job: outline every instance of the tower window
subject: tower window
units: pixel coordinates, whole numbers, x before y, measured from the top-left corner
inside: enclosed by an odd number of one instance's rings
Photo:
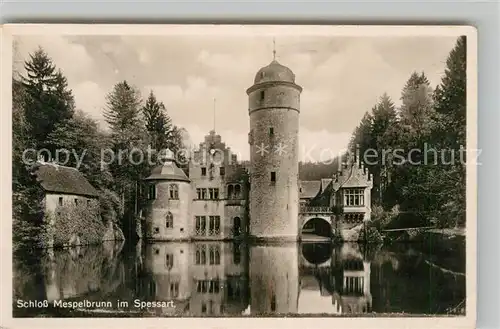
[[[225,168],[224,167],[220,167],[220,176],[225,176]]]
[[[206,176],[207,173],[206,168],[207,167],[202,167],[201,170],[201,176]]]
[[[63,197],[59,197],[58,202],[59,206],[62,206],[63,204]]]
[[[171,184],[173,185],[169,185],[169,189],[170,199],[177,200],[179,199],[179,194],[178,185],[176,184]]]
[[[274,129],[275,128],[271,127],[269,129],[269,134],[270,136],[274,136]]]
[[[154,184],[150,184],[152,185],[149,185],[148,198],[151,200],[156,199],[156,186]]]
[[[173,228],[173,216],[171,212],[168,212],[166,216],[166,222],[165,220],[166,226],[166,228]]]
[[[276,172],[271,172],[271,182],[274,182],[272,183],[276,182]]]
[[[264,91],[260,91],[260,101],[263,101],[265,97],[265,92]]]

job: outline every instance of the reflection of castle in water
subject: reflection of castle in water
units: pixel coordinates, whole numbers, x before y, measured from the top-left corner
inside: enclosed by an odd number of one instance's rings
[[[207,316],[241,315],[248,303],[248,265],[246,249],[245,245],[216,242],[198,242],[196,243],[164,243],[150,244],[146,246],[146,266],[145,271],[149,274],[150,279],[145,288],[149,292],[147,298],[151,300],[162,301],[174,300],[176,308],[169,308],[162,311],[163,315]]]
[[[356,244],[333,248],[328,244],[313,244],[251,245],[216,241],[194,242],[156,243],[143,245],[134,251],[99,247],[54,251],[58,254],[44,262],[43,270],[44,284],[36,291],[43,291],[42,299],[55,300],[63,299],[124,300],[131,302],[136,299],[143,301],[174,301],[175,307],[141,309],[142,312],[158,316],[250,316],[299,314],[358,314],[372,312],[372,299],[370,289],[370,263]],[[26,275],[16,278],[16,294],[26,299],[26,287],[34,285],[23,281]]]
[[[359,314],[371,312],[372,302],[370,287],[371,264],[362,253],[358,244],[346,244],[333,249],[325,244],[303,244],[302,248],[301,269],[301,295],[305,295],[299,307],[302,313],[325,313],[346,314]],[[315,308],[308,310],[308,305]]]
[[[307,244],[300,246],[296,244],[253,246],[248,250],[247,245],[217,242],[198,242],[194,243],[163,243],[146,245],[146,270],[150,279],[144,288],[148,292],[147,298],[151,300],[175,300],[176,309],[155,310],[163,315],[203,316],[278,315],[303,313],[356,314],[371,312],[372,297],[370,291],[370,263],[365,258],[357,245],[345,245],[340,248],[333,249],[327,244]]]

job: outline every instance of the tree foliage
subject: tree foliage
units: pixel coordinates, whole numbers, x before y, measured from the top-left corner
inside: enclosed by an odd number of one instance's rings
[[[465,225],[465,166],[460,157],[460,147],[465,147],[466,117],[466,38],[461,36],[447,58],[445,73],[434,92],[424,72],[413,72],[402,89],[400,107],[396,108],[388,96],[384,94],[371,111],[367,112],[354,132],[350,142],[350,150],[359,146],[361,154],[365,154],[366,150],[373,149],[380,156],[385,151],[388,156],[379,158],[376,164],[367,164],[368,169],[374,176],[374,187],[372,193],[373,206],[387,211],[398,205],[403,213],[409,213],[423,217],[428,224],[433,223],[443,227]],[[396,159],[396,155],[405,155]],[[453,153],[455,158],[451,161]]]

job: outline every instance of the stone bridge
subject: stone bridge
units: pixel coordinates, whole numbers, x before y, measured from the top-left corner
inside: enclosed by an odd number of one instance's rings
[[[302,206],[299,210],[299,225],[302,240],[319,241],[331,238],[333,225],[335,220],[333,209],[330,207],[318,207]]]

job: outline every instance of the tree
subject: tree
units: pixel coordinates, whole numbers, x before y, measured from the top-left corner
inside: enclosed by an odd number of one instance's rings
[[[371,131],[372,141],[372,147],[377,150],[378,160],[377,164],[368,167],[373,175],[374,183],[374,191],[373,195],[378,203],[383,205],[386,203],[392,208],[394,199],[392,193],[388,197],[384,197],[386,192],[392,185],[392,172],[393,168],[391,155],[393,150],[397,144],[399,139],[399,123],[394,103],[385,92],[380,98],[379,102],[372,111],[372,127]],[[388,202],[383,202],[387,200]]]
[[[104,117],[106,121],[115,135],[120,134],[125,131],[142,125],[140,114],[141,96],[138,90],[126,81],[123,81],[116,84],[113,89],[106,97],[107,104],[104,110]]]
[[[142,112],[144,116],[146,128],[149,134],[149,136],[152,142],[152,149],[159,151],[168,147],[169,140],[173,138],[174,128],[171,119],[166,112],[165,106],[162,102],[158,102],[152,90],[145,104],[142,108]]]
[[[466,196],[466,165],[460,158],[460,148],[466,146],[466,40],[466,36],[460,36],[447,59],[445,73],[434,94],[435,110],[435,124],[432,131],[432,138],[439,149],[455,153],[455,161],[449,164],[440,163],[438,167],[439,173],[437,182],[443,191],[440,197],[441,213],[440,226],[456,226],[465,224]]]
[[[421,143],[423,139],[428,137],[430,133],[433,115],[432,89],[428,80],[423,72],[420,74],[413,72],[407,82],[403,89],[401,98],[402,104],[399,111],[401,126],[405,136],[405,143],[413,145],[403,145],[407,147]]]
[[[110,138],[99,129],[97,122],[81,111],[76,111],[73,117],[56,125],[53,132],[48,137],[48,142],[56,146],[60,151],[58,154],[60,158],[58,160],[67,166],[74,167],[81,171],[93,186],[99,189],[104,188],[110,188],[113,184],[113,180],[110,172],[105,168],[101,168],[101,150],[105,149],[110,147]]]
[[[434,137],[442,140],[442,146],[450,147],[457,150],[461,145],[465,147],[466,137],[466,37],[462,36],[457,41],[455,46],[447,58],[445,73],[441,81],[440,85],[436,88],[433,99],[435,104],[434,108],[437,113],[436,118],[438,125],[434,131]]]
[[[46,139],[57,124],[72,117],[75,107],[72,92],[68,87],[67,81],[61,71],[57,69],[48,55],[41,47],[35,53],[30,55],[30,59],[25,62],[26,76],[21,78],[26,96],[24,104],[24,113],[28,132],[31,136],[37,147],[41,148],[43,147],[48,148],[51,152],[55,151],[54,146],[49,144]]]
[[[26,122],[24,112],[26,96],[23,84],[19,81],[13,78],[12,91],[12,111],[13,115],[12,126],[12,133],[13,139],[12,146],[12,170],[13,234],[13,248],[15,252],[29,248],[41,246],[44,242],[45,230],[42,208],[43,191],[37,183],[36,178],[31,174],[32,168],[30,164],[24,162],[22,156],[24,150],[32,146],[32,141],[29,134],[29,127]]]
[[[122,226],[124,233],[129,235],[135,233],[135,213],[139,189],[138,187],[140,180],[151,170],[151,165],[148,160],[148,147],[150,142],[143,118],[141,115],[141,96],[138,90],[126,81],[123,81],[116,84],[106,98],[107,102],[104,114],[106,121],[110,127],[110,147],[114,155],[113,161],[107,167],[113,176],[114,182],[114,190],[120,195],[124,212],[122,219]]]

